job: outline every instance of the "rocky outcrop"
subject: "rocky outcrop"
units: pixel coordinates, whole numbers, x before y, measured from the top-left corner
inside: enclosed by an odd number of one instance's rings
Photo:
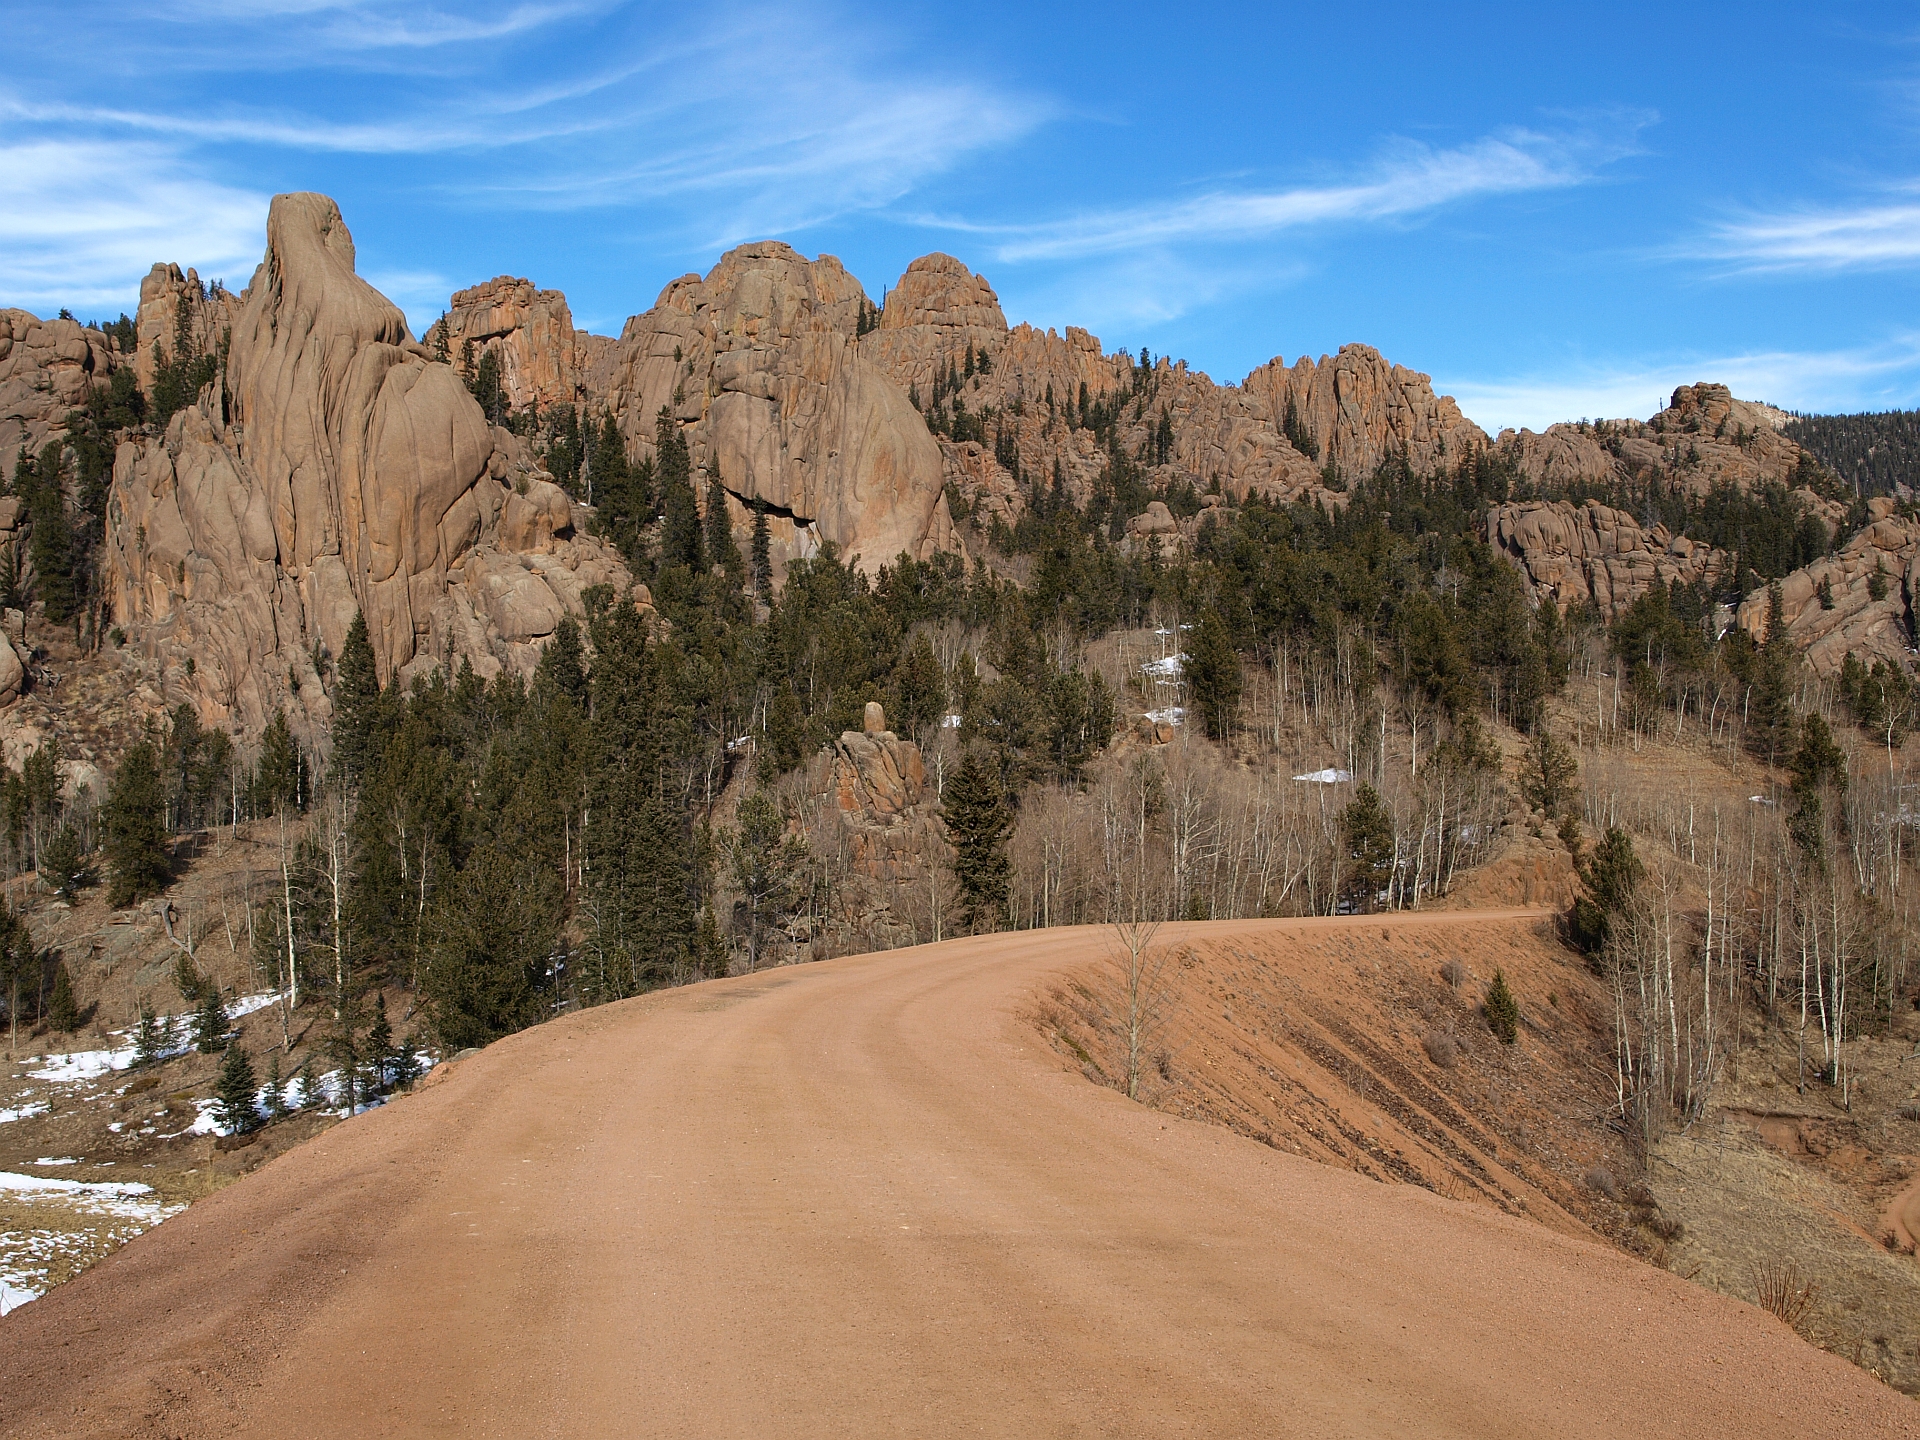
[[[183,338],[190,342],[196,354],[216,354],[239,310],[239,299],[218,282],[208,288],[192,268],[183,272],[177,264],[155,264],[142,280],[136,323],[137,347],[135,354],[136,378],[143,392],[151,393],[160,358],[178,359]]]
[[[105,334],[68,319],[41,320],[20,309],[0,309],[0,463],[5,465],[9,480],[16,457],[21,448],[36,452],[47,441],[64,433],[67,412],[85,404],[91,386],[105,381],[125,360]]]
[[[1567,502],[1531,502],[1503,504],[1488,512],[1486,538],[1521,569],[1530,600],[1555,604],[1562,610],[1586,602],[1607,616],[1628,606],[1655,585],[1717,583],[1729,560],[1725,553],[1673,535],[1663,524],[1646,531],[1628,514],[1591,500],[1577,507]]]
[[[666,286],[654,308],[626,322],[619,342],[596,360],[588,387],[618,418],[634,454],[647,456],[654,450],[656,417],[663,409],[684,429],[696,466],[719,478],[732,499],[734,523],[744,532],[755,501],[769,509],[776,562],[812,553],[825,541],[870,573],[902,553],[920,559],[956,543],[944,496],[942,453],[902,389],[862,353],[857,337],[867,297],[834,257],[808,261],[784,243],[768,242],[730,251],[707,276],[688,275]]]
[[[1735,399],[1725,384],[1701,383],[1676,388],[1668,407],[1646,422],[1630,420],[1581,421],[1550,426],[1545,432],[1502,431],[1494,449],[1523,480],[1537,487],[1606,486],[1656,479],[1702,494],[1723,483],[1747,490],[1766,483],[1797,484],[1803,476],[1801,447],[1781,433],[1788,416],[1773,407]],[[1804,489],[1801,496],[1817,509],[1828,508],[1818,495]]]
[[[1869,502],[1871,522],[1836,553],[1788,575],[1779,583],[1788,638],[1818,674],[1837,673],[1849,652],[1868,665],[1884,659],[1900,670],[1911,672],[1915,639],[1915,605],[1920,602],[1920,522],[1897,516],[1893,500],[1877,499]],[[1769,595],[1764,588],[1747,597],[1737,611],[1737,621],[1757,642],[1767,639]]]
[[[829,792],[847,837],[853,873],[868,880],[888,882],[918,881],[925,877],[927,865],[939,863],[948,850],[927,782],[920,746],[887,730],[881,705],[869,701],[862,732],[845,731],[833,745]]]
[[[339,654],[356,611],[365,614],[381,677],[404,683],[424,671],[469,660],[482,675],[535,666],[541,642],[590,584],[626,585],[626,572],[606,545],[577,536],[569,505],[516,437],[490,427],[457,375],[412,340],[400,311],[355,274],[353,242],[332,200],[300,194],[276,197],[270,209],[266,258],[233,308],[225,406],[211,397],[176,414],[165,435],[122,444],[114,465],[102,566],[116,624],[141,627],[170,663],[169,686],[193,696],[205,721],[256,730],[281,706],[314,739],[328,719],[328,657]]]
[[[574,328],[566,297],[559,291],[537,289],[529,280],[502,276],[454,294],[443,321],[447,359],[461,370],[493,350],[500,358],[503,385],[509,404],[517,410],[531,405],[580,404],[587,399],[586,374],[614,341]],[[438,355],[441,337],[434,336],[432,347]]]
[[[1403,456],[1418,474],[1450,468],[1489,438],[1463,415],[1451,397],[1435,395],[1428,376],[1389,362],[1369,345],[1346,344],[1334,355],[1315,362],[1303,357],[1288,368],[1279,358],[1249,374],[1242,388],[1261,399],[1284,428],[1290,412],[1296,426],[1310,438],[1319,463],[1331,463],[1343,479],[1368,477],[1383,460]]]

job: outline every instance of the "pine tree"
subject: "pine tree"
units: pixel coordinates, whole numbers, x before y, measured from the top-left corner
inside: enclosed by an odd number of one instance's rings
[[[436,1038],[446,1052],[481,1046],[534,1022],[544,1013],[547,963],[559,934],[559,899],[550,869],[532,866],[493,843],[475,850],[450,891],[439,921],[423,983],[424,1000]],[[367,1056],[378,1061],[392,1058],[375,1054],[377,1035],[369,1034]],[[376,1014],[376,1028],[384,1017],[384,1006]]]
[[[664,405],[657,416],[655,477],[664,521],[661,538],[660,561],[663,566],[684,565],[697,575],[706,568],[700,518],[694,496],[689,450],[679,427]]]
[[[709,475],[704,522],[706,551],[710,563],[721,566],[731,581],[737,585],[743,576],[743,561],[733,533],[728,504],[728,494],[715,468]]]
[[[1013,819],[993,766],[984,759],[979,748],[970,748],[944,788],[941,806],[949,843],[954,847],[953,870],[959,889],[966,924],[975,931],[995,929],[1004,920],[1010,888],[1011,865],[1007,849]]]
[[[1242,688],[1240,658],[1227,626],[1215,609],[1208,608],[1193,633],[1191,652],[1185,663],[1185,676],[1191,701],[1202,717],[1208,735],[1217,741],[1228,738]]]
[[[902,735],[924,742],[941,720],[945,712],[947,691],[945,675],[926,632],[917,635],[897,670],[892,710],[897,728]]]
[[[110,787],[102,817],[110,879],[108,904],[120,909],[160,890],[172,879],[163,821],[166,798],[151,743],[141,742],[127,750]]]
[[[263,1108],[266,1120],[278,1119],[285,1111],[284,1086],[279,1055],[275,1052],[270,1058],[268,1069],[262,1091]]]
[[[730,842],[732,872],[741,907],[745,910],[749,969],[759,968],[765,931],[779,926],[786,918],[797,895],[799,874],[806,857],[805,842],[787,834],[786,819],[776,799],[764,790],[754,790],[742,800],[738,813],[738,827]]]
[[[1394,847],[1392,818],[1374,787],[1363,782],[1357,788],[1354,799],[1342,811],[1342,892],[1355,911],[1372,911],[1392,878]]]
[[[366,1037],[367,1057],[373,1067],[375,1089],[383,1092],[389,1087],[393,1055],[393,1035],[383,995],[376,992],[374,1018]]]
[[[1608,828],[1580,875],[1589,895],[1576,898],[1568,919],[1569,939],[1589,956],[1598,956],[1611,937],[1617,918],[1627,909],[1646,870],[1635,854],[1630,836],[1617,826]]]
[[[1568,748],[1552,736],[1544,723],[1536,727],[1525,756],[1521,779],[1522,797],[1551,819],[1561,816],[1571,794],[1571,786],[1577,775],[1577,762]]]
[[[277,710],[262,735],[261,750],[253,786],[253,803],[256,813],[273,813],[281,810],[296,811],[304,808],[305,790],[302,758],[283,711]]]
[[[552,638],[542,655],[538,673],[559,693],[565,695],[584,711],[588,701],[588,685],[585,669],[585,657],[578,624],[570,615],[559,620]]]
[[[54,1030],[63,1034],[70,1034],[79,1026],[79,1012],[73,995],[71,980],[64,958],[56,960],[48,1011],[48,1020]]]
[[[161,1058],[170,1041],[170,1036],[163,1028],[159,1017],[149,1004],[143,1002],[139,1009],[135,1035],[135,1047],[134,1064],[140,1066],[156,1063]]]
[[[256,1100],[258,1085],[253,1065],[243,1045],[237,1041],[226,1048],[226,1054],[219,1073],[217,1099],[222,1127],[230,1134],[243,1134],[255,1129],[259,1122]]]
[[[1516,1042],[1519,1016],[1519,1008],[1501,970],[1497,968],[1484,1003],[1485,1012],[1491,1030],[1504,1043],[1510,1045]]]
[[[357,612],[347,634],[338,665],[338,678],[334,697],[333,762],[337,772],[350,785],[357,785],[378,762],[378,726],[381,691],[376,662],[363,612]]]
[[[229,1029],[228,1020],[216,986],[210,982],[203,986],[200,1001],[194,1015],[194,1046],[202,1054],[214,1054],[226,1047],[226,1039]]]
[[[766,598],[771,587],[772,573],[770,546],[770,536],[767,513],[763,505],[756,503],[750,557],[750,571],[757,595]]]
[[[39,875],[59,898],[72,900],[87,881],[88,869],[77,833],[72,824],[62,824],[40,855]]]
[[[48,623],[63,624],[78,614],[79,602],[75,570],[75,541],[66,503],[61,443],[49,442],[41,451],[27,506],[31,526],[30,553],[36,584]]]

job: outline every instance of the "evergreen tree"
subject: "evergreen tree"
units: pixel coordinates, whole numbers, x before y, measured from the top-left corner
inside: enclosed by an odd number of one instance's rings
[[[1536,726],[1524,758],[1521,779],[1521,790],[1524,799],[1551,819],[1561,816],[1571,797],[1571,787],[1577,775],[1577,762],[1569,749],[1554,737],[1543,723]]]
[[[161,1059],[170,1042],[170,1035],[151,1005],[144,1002],[140,1005],[135,1033],[135,1048],[134,1065],[141,1066],[156,1063]]]
[[[588,698],[588,685],[585,669],[585,657],[578,623],[570,616],[565,616],[558,622],[553,636],[541,658],[539,672],[556,691],[572,700],[584,714]]]
[[[1599,955],[1613,932],[1617,919],[1628,907],[1646,869],[1638,859],[1628,833],[1616,826],[1608,829],[1581,874],[1589,896],[1576,898],[1569,917],[1569,932],[1574,944],[1591,956]]]
[[[1185,663],[1185,676],[1191,701],[1203,720],[1207,734],[1216,741],[1228,738],[1242,689],[1240,658],[1229,631],[1217,610],[1209,608],[1203,614],[1193,633],[1191,652]]]
[[[49,442],[40,453],[34,481],[26,500],[31,530],[29,551],[38,591],[49,624],[64,624],[79,612],[79,594],[76,575],[76,548],[71,521],[67,511],[61,443]]]
[[[666,407],[662,407],[657,418],[655,477],[664,523],[661,537],[660,562],[663,566],[683,565],[697,575],[706,569],[701,523],[692,485],[690,457],[685,439]]]
[[[645,624],[632,604],[615,604],[594,622],[589,732],[593,796],[586,842],[594,865],[588,877],[588,952],[581,981],[591,999],[621,998],[664,982],[689,959],[697,920],[690,823],[672,787],[665,744],[671,712],[660,692],[662,655],[649,642]]]
[[[141,742],[127,751],[111,784],[101,818],[110,877],[108,904],[120,909],[164,888],[172,877],[164,827],[165,794],[151,743]]]
[[[333,764],[350,785],[357,785],[377,762],[379,713],[382,692],[364,614],[357,611],[346,637],[339,662],[334,707],[333,742]]]
[[[1372,911],[1392,878],[1394,847],[1392,818],[1373,786],[1363,782],[1357,788],[1354,798],[1341,813],[1343,868],[1340,889],[1355,911]]]
[[[217,1053],[226,1047],[226,1038],[229,1031],[228,1019],[216,985],[208,983],[203,986],[199,1002],[194,1015],[194,1046],[200,1052],[206,1054]]]
[[[71,979],[65,962],[62,958],[56,960],[48,1009],[48,1021],[54,1030],[63,1034],[71,1034],[79,1025],[79,1011],[73,994]]]
[[[1501,969],[1497,969],[1484,1003],[1485,1012],[1491,1030],[1505,1044],[1512,1045],[1516,1041],[1519,1016],[1519,1008]]]
[[[947,697],[945,675],[927,635],[923,632],[916,636],[897,672],[892,710],[898,732],[924,744],[944,716]]]
[[[728,494],[721,481],[716,467],[709,475],[704,521],[706,553],[710,563],[721,566],[728,577],[736,585],[740,583],[744,570],[741,554],[734,539],[728,505]]]
[[[730,846],[733,876],[744,914],[750,970],[759,968],[765,931],[779,926],[786,918],[798,893],[798,879],[807,854],[804,842],[787,834],[786,819],[776,799],[764,790],[755,790],[742,800],[738,814],[738,828]]]
[[[258,1084],[252,1063],[243,1045],[237,1041],[228,1047],[219,1073],[217,1099],[222,1127],[230,1134],[243,1134],[255,1129],[259,1122],[256,1100]]]
[[[297,811],[304,808],[305,790],[303,761],[283,711],[277,710],[262,735],[261,749],[253,786],[253,803],[256,813],[271,813],[283,809]]]
[[[772,571],[770,548],[770,535],[766,509],[756,501],[750,558],[750,571],[757,595],[765,597],[771,589]]]
[[[559,935],[559,907],[552,876],[544,866],[535,869],[496,845],[486,844],[475,851],[449,891],[435,933],[433,950],[423,981],[425,1003],[435,1035],[447,1052],[486,1044],[536,1021],[544,1012],[547,962]]]
[[[42,880],[61,898],[71,901],[86,883],[89,871],[77,832],[72,824],[62,824],[40,854],[39,874]]]
[[[374,1018],[366,1037],[367,1056],[373,1068],[375,1089],[384,1093],[390,1083],[394,1047],[392,1030],[383,995],[376,992]]]
[[[266,1076],[262,1088],[262,1108],[266,1119],[270,1121],[278,1118],[285,1113],[284,1082],[278,1053],[272,1053],[270,1058]]]
[[[941,807],[948,840],[954,849],[953,869],[967,926],[974,931],[995,929],[1004,920],[1010,891],[1011,865],[1007,849],[1013,820],[994,767],[986,762],[979,748],[968,748],[956,773],[945,784]]]

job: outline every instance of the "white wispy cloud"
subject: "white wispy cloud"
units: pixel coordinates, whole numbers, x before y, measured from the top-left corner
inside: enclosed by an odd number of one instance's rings
[[[0,301],[47,314],[65,305],[79,311],[131,308],[140,277],[159,259],[197,267],[204,279],[225,278],[236,288],[245,283],[262,254],[268,197],[213,181],[185,166],[168,150],[138,144],[56,140],[0,141]]]
[[[1818,271],[1902,267],[1920,263],[1920,200],[1910,199],[1842,208],[1804,209],[1732,219],[1715,227],[1702,242],[1684,249],[1692,256],[1730,261],[1745,271],[1813,270]],[[1906,193],[1920,192],[1920,186],[1906,186]]]
[[[1567,187],[1590,181],[1598,167],[1631,152],[1638,132],[1652,117],[1634,116],[1604,128],[1556,134],[1527,130],[1508,130],[1459,147],[1440,148],[1400,141],[1365,172],[1336,183],[1257,191],[1217,190],[1179,201],[1103,210],[1021,226],[984,225],[942,217],[922,217],[922,224],[995,238],[998,258],[1012,262],[1074,258],[1188,242],[1248,240],[1308,226],[1401,219],[1470,198]]]
[[[1586,418],[1648,417],[1666,404],[1675,387],[1698,382],[1726,383],[1737,397],[1808,413],[1840,413],[1910,407],[1920,402],[1920,333],[1912,331],[1870,346],[1810,351],[1775,350],[1725,354],[1669,355],[1613,364],[1582,364],[1560,371],[1503,379],[1435,375],[1435,390],[1454,396],[1463,412],[1491,434],[1508,427],[1540,430],[1553,423]]]
[[[365,4],[363,0],[177,0],[156,8],[156,17],[191,27],[210,25],[277,33],[281,40],[305,47],[310,55],[315,46],[345,51],[416,50],[507,39],[611,8],[609,1],[506,5],[468,4],[455,9],[430,4],[398,3]]]

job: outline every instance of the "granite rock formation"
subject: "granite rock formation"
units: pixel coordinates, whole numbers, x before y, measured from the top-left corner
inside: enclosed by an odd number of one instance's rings
[[[1920,600],[1920,522],[1899,516],[1891,499],[1869,501],[1870,523],[1835,553],[1784,577],[1779,585],[1788,637],[1818,674],[1836,674],[1850,652],[1866,665],[1882,659],[1903,670],[1912,670],[1916,605]],[[1769,592],[1761,588],[1741,603],[1736,621],[1757,640],[1767,639]]]
[[[314,739],[328,718],[327,656],[339,654],[355,611],[364,612],[382,678],[399,680],[466,660],[485,676],[509,665],[530,672],[542,642],[589,584],[626,585],[626,570],[607,546],[577,535],[571,508],[516,437],[490,427],[455,373],[414,342],[399,310],[355,274],[353,242],[332,201],[299,193],[272,202],[265,258],[244,295],[233,299],[225,403],[211,392],[175,416],[164,435],[122,444],[115,463],[102,565],[115,623],[142,629],[171,661],[170,687],[193,697],[205,720],[255,731],[281,706]]]
[[[1556,604],[1561,610],[1588,603],[1607,616],[1630,605],[1653,586],[1719,581],[1729,560],[1726,553],[1674,535],[1663,524],[1646,531],[1630,514],[1591,500],[1577,507],[1565,501],[1507,503],[1489,511],[1486,522],[1486,539],[1520,568],[1531,601]]]
[[[67,412],[85,404],[90,386],[106,381],[125,360],[105,334],[68,319],[41,320],[20,309],[0,309],[0,462],[6,465],[10,476],[15,457],[22,448],[35,452],[50,439],[64,434]]]

